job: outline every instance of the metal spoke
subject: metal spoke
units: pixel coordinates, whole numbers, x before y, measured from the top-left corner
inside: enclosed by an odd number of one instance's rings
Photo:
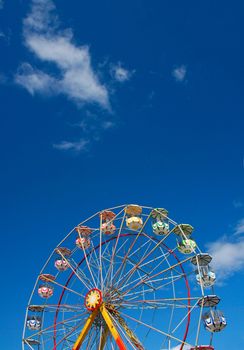
[[[178,342],[182,343],[182,340],[169,334],[168,333],[158,329],[157,328],[150,325],[144,322],[138,320],[122,312],[121,313],[122,315],[138,323],[139,323],[144,326],[155,331],[156,331],[156,332],[171,338],[178,341]],[[191,346],[188,342],[183,342],[184,346],[185,345]]]

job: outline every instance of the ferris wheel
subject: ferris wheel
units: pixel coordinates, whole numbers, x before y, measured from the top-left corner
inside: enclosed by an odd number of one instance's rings
[[[76,226],[54,249],[37,278],[27,306],[23,333],[22,350],[77,350],[81,349],[94,350],[133,350],[213,350],[213,335],[226,327],[226,319],[217,306],[221,299],[214,293],[215,274],[210,265],[212,258],[209,254],[201,251],[193,237],[193,227],[188,224],[177,223],[168,217],[168,211],[162,208],[154,208],[131,204],[107,209],[96,213]]]

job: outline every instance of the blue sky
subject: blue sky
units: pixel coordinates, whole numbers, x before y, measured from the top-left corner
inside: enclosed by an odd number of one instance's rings
[[[203,250],[208,248],[214,257],[219,279],[218,294],[222,299],[220,307],[226,314],[229,325],[215,340],[216,349],[242,349],[244,342],[242,326],[244,307],[243,301],[244,235],[244,107],[243,98],[244,76],[244,6],[242,1],[156,1],[136,0],[132,1],[92,0],[86,2],[37,0],[33,1],[1,0],[0,5],[0,78],[1,124],[0,132],[1,172],[2,286],[1,344],[7,350],[19,349],[25,308],[34,281],[43,263],[55,245],[73,226],[97,210],[129,202],[168,208],[171,217],[180,222],[190,222],[196,229],[195,237]]]

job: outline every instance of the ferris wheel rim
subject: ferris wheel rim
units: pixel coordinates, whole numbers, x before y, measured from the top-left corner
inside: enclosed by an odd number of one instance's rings
[[[166,249],[167,249],[171,256],[175,256],[173,257],[179,262],[178,266],[182,271],[182,275],[179,271],[178,274],[180,275],[177,275],[177,271],[178,269],[172,272],[171,271],[172,279],[172,286],[178,280],[177,276],[181,276],[180,278],[184,277],[185,283],[187,287],[187,291],[189,291],[189,295],[185,298],[187,301],[187,307],[186,305],[188,311],[186,315],[182,318],[180,316],[180,321],[178,320],[179,321],[173,323],[172,328],[169,325],[168,333],[165,333],[166,337],[165,339],[164,337],[164,344],[165,342],[169,345],[167,345],[167,350],[168,348],[170,349],[172,345],[169,344],[171,344],[170,335],[174,333],[177,328],[184,322],[185,324],[185,319],[187,318],[185,333],[182,340],[180,334],[179,337],[180,338],[172,337],[171,338],[174,346],[176,340],[180,341],[181,347],[180,345],[179,349],[182,350],[185,345],[190,345],[191,349],[192,350],[193,350],[193,347],[200,348],[199,346],[198,339],[200,327],[200,322],[206,314],[202,314],[204,305],[200,298],[197,303],[192,306],[191,305],[191,300],[194,299],[199,299],[197,298],[191,298],[189,281],[193,282],[191,278],[188,282],[188,280],[187,276],[193,274],[194,272],[189,273],[189,267],[188,269],[186,265],[187,274],[186,274],[183,266],[181,265],[183,264],[187,261],[191,259],[192,260],[196,259],[196,265],[197,269],[196,271],[195,269],[195,274],[197,270],[200,273],[199,265],[200,267],[198,256],[203,255],[200,249],[197,244],[196,244],[191,253],[197,254],[192,257],[192,254],[190,258],[186,259],[183,258],[183,255],[179,254],[178,257],[175,253],[177,246],[177,244],[175,248],[175,244],[173,250],[166,245],[166,244],[162,242],[161,245],[162,246]],[[76,260],[77,254],[77,247],[73,248],[72,251],[72,255],[75,254],[73,259],[73,257],[72,256],[73,265],[76,272],[78,269],[78,274],[80,274],[79,269],[80,265],[85,262],[86,256],[92,255],[94,251],[100,247],[101,248],[108,243],[116,239],[117,241],[120,236],[123,237],[129,237],[142,235],[142,236],[146,237],[148,236],[143,234],[145,233],[140,231],[142,230],[140,228],[138,233],[138,229],[129,229],[129,233],[125,234],[121,234],[121,226],[122,228],[122,225],[124,230],[123,222],[125,218],[126,208],[129,204],[124,204],[119,206],[118,206],[107,209],[103,209],[103,211],[99,211],[94,214],[88,218],[84,220],[79,224],[77,225],[82,225],[92,219],[92,223],[96,217],[96,216],[100,217],[100,229],[98,229],[96,223],[94,224],[96,225],[88,225],[93,229],[91,229],[95,234],[94,239],[90,240],[93,248],[90,252],[90,248],[89,251],[89,255],[85,252],[83,247],[82,246],[83,250],[85,256],[80,260],[78,264],[77,263],[77,258]],[[115,215],[116,219],[113,221],[118,220],[118,222],[122,222],[119,230],[119,234],[115,236],[114,235],[104,241],[103,240],[102,235],[105,233],[102,233],[101,226],[102,221],[101,218],[101,213],[105,211],[112,210],[113,210],[116,209],[116,211],[114,211],[118,214]],[[59,299],[58,304],[56,304],[55,319],[55,328],[57,324],[57,319],[59,312],[63,311],[61,312],[67,311],[62,309],[64,307],[64,303],[62,306],[62,301],[64,296],[66,296],[65,300],[66,302],[67,296],[70,302],[70,298],[72,290],[64,287],[70,286],[69,285],[71,281],[72,283],[71,287],[72,287],[74,282],[75,282],[75,288],[73,289],[77,290],[77,286],[76,283],[78,276],[74,271],[72,271],[69,276],[63,275],[66,277],[62,282],[62,278],[60,282],[63,283],[58,286],[62,288]],[[198,304],[200,311],[200,315],[198,319],[198,324],[197,335],[195,343],[194,344],[196,345],[191,345],[187,342],[186,341],[188,335],[191,317],[191,314],[192,310],[196,308],[196,304]],[[30,303],[32,300],[33,294],[37,286],[39,279],[39,277],[42,273],[42,271],[46,270],[46,267],[53,256],[56,251],[66,239],[70,236],[71,236],[68,241],[72,238],[71,234],[75,231],[76,227],[74,227],[68,234],[56,247],[52,252],[43,267],[39,275],[38,276],[34,287],[29,300],[26,312],[25,322],[26,322],[28,314],[28,308],[31,304]],[[143,230],[145,224],[151,216],[152,219],[152,216],[150,212],[148,214],[148,210],[160,210],[160,208],[156,208],[145,206],[140,206],[141,208],[146,209],[144,212],[144,209],[142,214],[141,212],[141,216],[143,220]],[[150,237],[149,237],[151,241],[157,242],[161,241],[159,239],[159,235],[163,236],[163,233],[159,234],[159,233],[154,231],[154,227],[153,229],[154,235],[149,234]],[[206,296],[204,289],[206,286],[203,287],[202,281],[202,277],[198,275],[198,279],[200,278],[200,283],[197,279],[197,281],[201,288],[202,294],[202,299]],[[32,341],[31,337],[29,336],[26,338],[24,338],[26,326],[26,324],[25,324],[23,332],[23,343],[27,344],[26,346],[28,345],[28,340]],[[170,227],[173,223],[174,226],[182,226],[182,224],[177,224],[174,220],[170,219],[167,214],[166,218],[167,222],[171,224]],[[175,294],[173,299],[176,306],[176,309],[175,306],[172,310],[173,313],[175,309],[176,311],[178,306],[179,308],[179,304],[177,307],[176,301],[180,300],[181,298],[180,299],[177,291],[177,299]],[[96,267],[100,265],[98,264],[94,264],[95,262],[96,263],[93,256],[93,258],[89,260],[89,264],[93,264],[93,266],[91,265],[94,272]],[[158,255],[158,259],[162,258],[167,261],[168,253],[166,253],[166,257],[165,255],[161,253]],[[104,252],[103,251],[102,256],[103,258],[107,256],[109,260],[113,256],[109,250],[109,254],[104,254]],[[184,231],[181,230],[180,235],[182,235],[182,239],[183,239],[187,240],[188,236],[186,235]],[[132,271],[134,267],[140,265],[140,263],[137,264],[138,261],[134,261],[130,268]],[[44,336],[45,338],[45,342],[46,344],[46,336],[48,339],[48,334],[46,333],[44,328],[44,330],[42,331],[41,329],[40,334],[43,332],[43,338]],[[139,278],[140,280],[140,275],[138,271],[136,271],[137,276],[136,280],[134,275],[133,279],[133,282],[138,280]],[[100,243],[95,246],[93,243],[95,243],[99,237],[98,234],[100,234]],[[64,344],[65,350],[68,346],[69,349],[68,341],[67,344],[64,336],[63,340],[65,340],[63,346]],[[144,255],[143,250],[139,251],[142,252],[141,257],[138,253],[139,259],[144,257]],[[123,283],[123,278],[121,278],[121,274],[119,274],[119,279],[120,283]],[[119,259],[121,259],[122,264],[123,262],[120,256],[118,260],[116,256],[116,259],[115,264],[118,264]],[[169,277],[168,273],[165,277],[160,280],[167,280]],[[97,280],[96,271],[94,274],[98,283],[100,284],[99,277]],[[47,307],[51,306],[51,304],[45,302],[44,305]],[[173,229],[166,235],[164,235],[164,237],[168,237],[171,232],[172,234]],[[105,271],[105,280],[107,276],[107,266],[104,271]],[[124,210],[124,215],[122,220],[120,214],[120,212],[121,214]],[[44,348],[44,338],[43,339],[42,343],[40,346]],[[179,250],[182,253],[187,254],[191,254],[188,252],[184,252],[179,249]],[[176,237],[176,241],[177,243],[179,248],[179,241]],[[151,262],[147,262],[149,268],[151,266]],[[161,299],[153,299],[155,303]],[[212,337],[211,335],[210,342],[210,347],[212,343]],[[143,297],[144,301],[148,302],[147,298]],[[75,305],[75,303],[73,304],[71,300],[71,304],[67,303],[71,305],[67,305],[70,306]],[[118,209],[122,209],[121,208],[123,209],[118,213],[117,213]],[[91,349],[92,347],[92,350],[95,345],[95,343],[93,343]],[[144,293],[144,288],[142,291],[137,293]],[[144,320],[144,316],[143,315],[142,319],[140,315],[140,319]],[[170,269],[171,267],[171,260],[173,259],[169,259],[170,261]],[[141,277],[143,277],[144,279],[145,275],[143,273]],[[74,336],[72,337],[76,336],[77,332],[74,332]],[[115,248],[113,252],[115,252],[115,250],[117,255],[116,247]],[[127,292],[126,295],[128,295],[127,289],[123,289]],[[118,251],[123,251],[120,247]],[[140,302],[137,297],[136,302]],[[27,348],[24,345],[23,344],[23,349]],[[126,218],[126,220],[126,227],[127,225],[128,227],[127,220]],[[100,257],[98,253],[98,255],[101,260],[101,254],[100,252]],[[88,271],[86,266],[86,270],[85,275]],[[52,321],[52,326],[50,327],[53,327],[54,323]],[[56,343],[54,347],[53,349],[56,349]],[[84,281],[80,280],[83,284],[84,285]],[[150,278],[154,277],[155,276],[151,275]],[[127,297],[126,297],[129,301],[131,299]],[[109,344],[105,345],[107,346],[111,343],[110,342],[109,340]],[[112,244],[110,247],[114,248]],[[59,272],[58,271],[57,276],[59,276]],[[75,280],[73,277],[76,275],[76,276]],[[144,310],[144,306],[143,305],[142,310]],[[176,334],[178,337],[177,333],[179,334],[178,330]],[[111,278],[111,284],[112,282],[112,276]],[[78,295],[78,294],[81,296],[79,293],[75,293]],[[183,302],[179,302],[183,304],[185,303]],[[136,205],[130,205],[133,206],[138,206]],[[154,283],[155,278],[152,282]],[[56,296],[58,297],[59,292]],[[82,287],[84,291],[84,286]],[[44,313],[43,315],[43,320],[44,318]],[[192,339],[192,334],[190,336]],[[161,346],[161,348],[164,347],[165,346]],[[66,319],[63,321],[66,322]],[[133,345],[131,344],[133,348],[134,349]],[[198,254],[195,252],[199,252]],[[191,261],[192,263],[193,265],[193,261]],[[118,266],[120,265],[116,265],[114,266]],[[159,304],[159,308],[161,307]],[[158,327],[157,325],[156,323],[156,327]],[[63,334],[65,334],[65,330]],[[162,330],[162,334],[164,333]],[[150,335],[149,340],[151,336],[152,335]],[[55,340],[56,342],[56,338],[55,336]],[[117,326],[119,327],[118,323]],[[113,345],[112,348],[114,349]],[[127,230],[128,230],[128,228],[127,226]],[[121,246],[121,244],[118,245]],[[135,249],[131,250],[134,251],[134,250]],[[106,265],[107,264],[103,265],[106,266]],[[131,293],[130,290],[129,293]],[[127,317],[129,317],[128,314]],[[79,327],[79,326],[80,325],[76,326]],[[162,327],[158,328],[161,329],[161,328]],[[170,245],[172,248],[171,244]],[[89,265],[88,268],[89,270]],[[63,270],[58,270],[61,271]],[[102,281],[102,276],[101,279]],[[49,282],[51,281],[46,281]],[[164,284],[165,286],[165,281]],[[116,282],[115,285],[116,287]],[[176,287],[177,289],[177,284]],[[192,293],[195,294],[197,293]],[[195,311],[194,314],[196,313]],[[64,317],[64,312],[63,315]],[[175,326],[176,323],[176,328]],[[24,341],[26,340],[27,342]],[[88,345],[88,340],[87,343]],[[112,341],[111,344],[112,346]]]
[[[188,307],[190,307],[191,296],[190,295],[190,288],[187,276],[186,277],[185,271],[180,260],[172,249],[167,246],[164,242],[160,243],[160,245],[162,245],[167,249],[169,253],[173,255],[176,260],[180,264],[177,266],[179,266],[183,273],[183,279],[184,277],[187,293],[187,299]],[[187,314],[187,320],[185,332],[183,337],[182,342],[180,349],[181,350],[183,349],[189,330],[190,321],[191,317],[191,313],[189,311]],[[54,334],[56,327],[56,323],[59,311],[59,307],[61,303],[66,290],[67,289],[63,288],[58,302],[54,320]],[[65,286],[66,288],[75,274],[75,273],[76,272],[72,271],[67,279]],[[102,246],[111,241],[117,239],[117,235],[109,238],[105,241],[101,242]],[[125,234],[120,234],[120,237],[137,236],[137,233],[127,233]],[[91,251],[87,254],[88,256],[93,253],[92,252],[100,247],[100,243],[95,247],[94,247],[92,251]],[[77,269],[85,260],[85,257],[83,257],[77,265]],[[52,349],[56,350],[56,336],[53,337],[54,343],[54,348]],[[159,238],[155,237],[150,237],[153,240],[159,242]],[[148,238],[147,234],[146,236],[142,231],[141,235]]]

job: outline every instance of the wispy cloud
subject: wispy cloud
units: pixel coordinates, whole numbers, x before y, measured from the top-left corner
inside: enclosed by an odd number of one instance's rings
[[[228,242],[225,237],[219,240],[208,245],[208,249],[209,253],[213,256],[213,260],[212,264],[214,267],[217,274],[217,282],[221,283],[228,278],[238,271],[243,270],[244,266],[244,241],[234,242]]]
[[[114,123],[116,122],[108,121],[105,120],[102,124],[102,128],[105,130],[107,130],[115,127],[116,124]]]
[[[244,219],[242,219],[235,225],[234,231],[232,235],[225,235],[216,241],[212,242],[207,245],[209,253],[213,256],[212,264],[215,269],[217,273],[217,280],[219,284],[223,283],[226,279],[230,277],[235,273],[240,271],[244,271],[244,237],[240,235],[244,233]]]
[[[91,64],[91,56],[88,46],[78,46],[74,41],[72,29],[60,31],[58,18],[54,11],[55,7],[51,0],[33,0],[31,10],[24,22],[24,32],[25,44],[30,51],[42,62],[48,62],[55,65],[59,72],[56,74],[34,68],[29,64],[22,64],[15,78],[16,82],[27,89],[32,94],[38,93],[57,94],[62,94],[71,100],[78,104],[91,104],[95,103],[106,109],[109,109],[109,95],[108,90],[105,85],[100,82],[96,73]]]
[[[121,83],[126,81],[130,80],[135,71],[130,71],[127,69],[123,67],[121,63],[117,63],[119,64],[113,65],[111,67],[111,74],[113,78],[117,81]]]
[[[93,141],[99,141],[103,132],[116,127],[116,123],[108,117],[103,116],[102,121],[100,116],[87,110],[85,112],[81,121],[74,123],[69,123],[68,125],[73,128],[76,128],[81,135],[82,133],[82,137],[78,137],[78,139],[74,141],[62,141],[58,143],[53,144],[54,148],[61,151],[71,151],[76,154],[81,153],[88,152],[90,149]]]
[[[91,50],[87,45],[79,46],[74,38],[73,30],[70,28],[63,30],[55,8],[53,0],[32,0],[29,12],[23,22],[23,29],[24,43],[27,49],[32,53],[35,60],[35,65],[30,62],[22,62],[19,67],[15,75],[15,82],[26,90],[33,96],[37,94],[41,95],[52,96],[62,95],[74,103],[79,108],[84,106],[82,120],[74,124],[68,124],[78,128],[79,136],[74,140],[69,140],[65,139],[60,142],[52,144],[54,148],[61,151],[71,151],[77,153],[89,150],[93,142],[101,139],[102,133],[116,126],[110,103],[110,89],[101,80],[101,70],[109,71],[112,76],[112,80],[121,83],[129,80],[134,72],[123,67],[121,63],[112,65],[107,62],[102,65],[98,63],[99,75],[92,64]],[[89,110],[96,111],[98,107],[99,113],[89,113]]]
[[[116,125],[115,120],[111,120],[111,118],[103,116],[101,119],[101,112],[98,117],[98,115],[87,110],[84,114],[82,120],[76,123],[70,125],[73,127],[80,128],[84,134],[86,134],[87,138],[90,134],[96,135],[97,138],[99,133],[100,134],[102,130],[108,130],[116,127]]]
[[[0,30],[0,39],[4,44],[9,46],[11,41],[12,34],[12,30],[8,28],[8,29],[3,30],[5,31]]]
[[[16,82],[20,85],[26,88],[31,95],[34,95],[37,91],[42,94],[57,94],[59,90],[59,85],[56,79],[44,72],[37,69],[35,69],[28,63],[22,63],[18,70],[18,71],[15,77]]]
[[[68,141],[63,141],[59,143],[55,144],[53,144],[53,147],[59,150],[64,151],[73,151],[74,153],[78,153],[82,152],[87,151],[87,147],[89,146],[90,141],[85,139],[80,139],[77,141],[72,141],[74,142]]]
[[[244,218],[242,218],[242,219],[238,221],[237,225],[235,227],[235,235],[239,235],[244,233]]]
[[[180,65],[182,66],[178,66],[174,68],[172,72],[172,76],[174,77],[177,82],[181,82],[185,81],[186,76],[187,72],[186,66],[184,65]]]
[[[2,0],[0,0],[0,11],[4,6],[4,1]]]

